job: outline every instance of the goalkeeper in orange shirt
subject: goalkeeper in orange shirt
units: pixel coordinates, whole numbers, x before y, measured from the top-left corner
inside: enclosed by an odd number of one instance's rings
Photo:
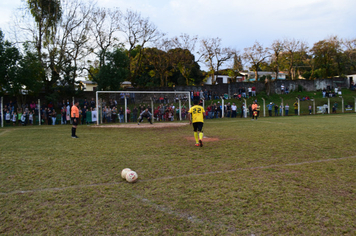
[[[202,147],[203,145],[202,138],[203,140],[203,132],[202,130],[205,116],[205,112],[204,108],[200,105],[199,104],[199,100],[194,100],[194,106],[191,107],[188,112],[188,117],[191,125],[193,122],[194,134],[195,139],[196,143],[195,146],[200,147],[198,146]]]

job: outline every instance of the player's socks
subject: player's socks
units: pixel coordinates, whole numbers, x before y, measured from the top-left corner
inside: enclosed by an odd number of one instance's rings
[[[200,147],[203,147],[202,138],[203,140],[203,134],[201,131],[199,134],[199,141]]]
[[[196,132],[194,132],[194,135],[196,142],[197,145],[199,142],[198,133]]]

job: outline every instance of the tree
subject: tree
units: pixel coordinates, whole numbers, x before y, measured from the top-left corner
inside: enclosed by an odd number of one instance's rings
[[[356,37],[355,39],[343,40],[342,43],[344,47],[345,48],[344,53],[347,58],[347,62],[348,72],[349,74],[356,73]]]
[[[241,56],[238,51],[235,51],[234,53],[233,60],[232,69],[229,69],[228,72],[229,77],[232,78],[233,83],[234,81],[235,83],[237,79],[238,78],[236,77],[241,75],[240,72],[241,71],[243,70],[243,66]]]
[[[153,43],[155,42],[164,36],[164,34],[158,31],[157,26],[150,22],[148,18],[143,18],[140,13],[131,10],[127,10],[126,12],[120,20],[120,29],[126,39],[126,44],[128,44],[128,56],[130,60],[129,69],[130,72],[129,79],[134,85],[138,73],[142,65],[142,58],[143,54],[142,51],[148,43]]]
[[[341,52],[342,54],[341,46],[341,42],[335,37],[331,37],[331,38],[324,40],[319,41],[315,43],[312,49],[310,50],[313,54],[313,58],[316,68],[316,72],[320,77],[325,78],[331,78],[337,75],[341,75],[344,70],[343,66],[341,64]]]
[[[216,84],[215,76],[215,72],[218,72],[220,67],[227,61],[231,59],[234,54],[232,49],[227,47],[221,47],[221,39],[219,38],[206,38],[208,39],[203,39],[202,38],[200,47],[201,51],[200,53],[202,58],[204,59],[204,63],[208,66],[210,74],[212,77],[212,84]]]
[[[8,94],[12,96],[16,96],[18,104],[21,108],[21,104],[25,102],[24,94],[30,93],[37,94],[42,87],[42,83],[41,79],[44,73],[42,65],[37,54],[32,51],[28,43],[24,45],[25,55],[24,57],[19,50],[15,47],[9,42],[4,40],[4,35],[0,29],[0,93],[4,93]]]
[[[121,84],[128,76],[129,72],[128,70],[129,60],[125,51],[121,48],[117,48],[112,52],[106,52],[105,56],[106,60],[100,68],[98,75],[92,79],[98,84],[98,90],[120,90]]]
[[[252,47],[244,48],[243,59],[248,62],[250,63],[252,68],[255,73],[255,78],[257,82],[258,78],[258,71],[260,67],[261,63],[263,63],[268,56],[269,58],[270,54],[268,52],[269,49],[268,48],[264,48],[260,43],[256,41],[254,45]]]
[[[277,79],[279,75],[280,67],[280,59],[281,54],[284,50],[284,46],[282,41],[280,40],[275,40],[272,44],[270,48],[271,52],[271,63],[270,65],[272,69],[275,73],[275,78]]]
[[[27,6],[37,25],[37,36],[35,36],[36,42],[36,46],[38,54],[40,60],[42,60],[42,46],[48,44],[52,40],[55,33],[57,29],[57,25],[60,19],[62,14],[60,2],[59,0],[27,0]]]
[[[119,39],[116,34],[120,29],[120,23],[122,16],[121,12],[117,7],[112,10],[104,8],[95,8],[92,14],[91,19],[93,23],[92,32],[94,36],[96,43],[97,47],[92,49],[90,50],[94,51],[99,58],[99,67],[104,66],[106,61],[105,57],[107,51],[115,47],[122,46],[118,44],[120,43]]]

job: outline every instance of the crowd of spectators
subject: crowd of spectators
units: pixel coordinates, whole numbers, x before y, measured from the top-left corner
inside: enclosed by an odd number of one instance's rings
[[[71,122],[70,116],[71,102],[67,99],[54,104],[50,102],[47,104],[41,104],[40,108],[37,102],[33,101],[27,104],[18,105],[15,101],[10,101],[4,105],[1,117],[5,121],[5,125],[24,125],[32,125],[39,122],[46,125],[67,124]],[[128,122],[137,122],[139,114],[147,108],[153,114],[155,121],[170,121],[179,120],[181,111],[181,117],[183,120],[187,119],[188,108],[186,104],[188,100],[187,94],[173,95],[162,94],[158,96],[155,94],[149,98],[158,106],[153,109],[148,105],[127,106],[126,114]],[[102,109],[102,114],[98,114],[104,123],[121,123],[125,122],[125,109],[122,105],[125,97],[134,104],[135,100],[135,94],[127,94],[121,93],[118,101],[109,98],[108,103],[103,99],[99,105]],[[238,108],[235,103],[228,102],[223,107],[219,100],[217,103],[212,101],[211,104],[206,106],[206,119],[212,119],[221,118],[224,110],[224,117],[236,118],[238,114],[243,117],[248,114],[252,116],[251,104],[248,106],[244,103]],[[79,104],[80,118],[79,124],[88,124],[93,123],[91,112],[96,111],[96,101],[92,98],[89,100],[85,99]],[[219,94],[206,89],[198,91],[191,91],[191,99],[199,99],[204,101],[226,99],[228,98],[227,94]],[[284,104],[277,105],[272,102],[267,105],[268,115],[272,116],[273,111],[275,116],[289,115],[289,104]],[[256,96],[256,88],[254,87],[240,87],[237,92],[233,95],[233,99],[240,100],[243,98],[247,98]],[[341,96],[341,91],[336,87],[330,90],[322,89],[323,98]],[[297,96],[301,102],[312,100],[307,96]],[[294,113],[298,116],[298,102],[293,103]],[[173,104],[180,101],[183,102],[181,109]],[[332,112],[336,114],[337,106],[336,101],[332,108]],[[282,85],[281,89],[282,93],[288,93],[288,89]],[[308,108],[309,114],[311,114],[312,107],[309,103]],[[324,112],[327,112],[327,105],[324,105]],[[260,106],[258,105],[258,115],[260,111]],[[254,103],[258,104],[256,99]]]

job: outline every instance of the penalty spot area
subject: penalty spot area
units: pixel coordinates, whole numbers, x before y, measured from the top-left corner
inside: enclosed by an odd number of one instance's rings
[[[93,126],[91,127],[102,128],[125,128],[134,129],[153,128],[153,129],[160,128],[175,128],[185,126],[190,124],[188,123],[168,123],[170,122],[164,123],[160,123],[156,122],[152,124],[146,122],[144,123],[140,123],[139,125],[136,123],[131,123],[125,124],[127,123],[122,124],[110,125],[105,125]]]

